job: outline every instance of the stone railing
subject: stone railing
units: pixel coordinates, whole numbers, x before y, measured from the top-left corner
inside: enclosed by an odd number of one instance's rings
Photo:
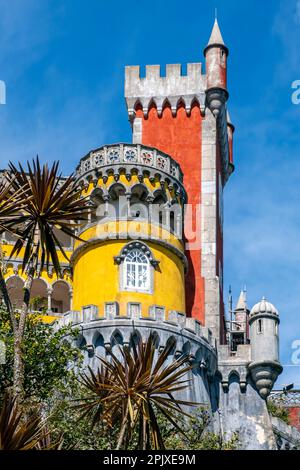
[[[156,149],[138,144],[121,144],[123,143],[104,146],[91,152],[81,159],[80,163],[77,168],[77,172],[79,176],[85,176],[86,174],[104,167],[118,166],[120,168],[127,168],[131,169],[140,167],[144,170],[148,168],[152,170],[155,169],[181,182],[183,181],[183,175],[179,165],[168,155]]]

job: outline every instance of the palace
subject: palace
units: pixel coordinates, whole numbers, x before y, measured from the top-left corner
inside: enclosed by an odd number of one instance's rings
[[[228,114],[227,63],[229,51],[224,42],[216,19],[208,44],[204,50],[205,70],[201,63],[188,63],[186,74],[182,74],[180,64],[167,65],[164,77],[158,65],[146,65],[146,76],[141,78],[139,66],[125,67],[125,95],[132,132],[132,143],[114,143],[89,151],[79,162],[76,171],[82,186],[82,194],[89,197],[92,210],[90,219],[78,234],[82,241],[71,242],[66,236],[63,242],[71,262],[62,259],[63,279],[57,279],[53,271],[42,270],[32,286],[33,309],[46,308],[45,320],[58,326],[70,323],[81,328],[78,345],[84,352],[86,364],[96,368],[97,356],[105,355],[105,347],[129,343],[131,335],[145,339],[152,330],[157,337],[157,353],[170,337],[174,336],[178,343],[172,355],[190,353],[196,366],[190,374],[191,385],[183,394],[183,398],[207,404],[211,414],[213,430],[228,437],[238,430],[242,449],[274,449],[278,447],[271,419],[265,402],[282,368],[279,359],[279,314],[275,307],[264,298],[249,311],[243,291],[230,314],[230,320],[226,320],[223,297],[223,191],[233,171],[233,141],[234,127]],[[21,271],[21,259],[9,260],[13,240],[7,235],[3,243],[6,260],[6,281],[17,308],[22,300],[23,277]],[[296,440],[291,438],[291,447]]]

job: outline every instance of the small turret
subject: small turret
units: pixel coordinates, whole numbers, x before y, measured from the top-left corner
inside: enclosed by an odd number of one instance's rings
[[[252,378],[262,398],[267,398],[278,376],[282,371],[282,367],[279,361],[279,315],[277,309],[263,297],[262,301],[256,304],[251,310],[249,319],[251,346],[251,363],[249,366]]]
[[[206,86],[207,104],[213,113],[216,118],[220,112],[221,106],[226,103],[228,98],[227,85],[227,59],[229,52],[223,40],[218,23],[216,18],[209,41],[204,50],[204,54],[206,61]]]
[[[207,89],[216,88],[221,88],[227,91],[227,58],[229,53],[228,49],[225,45],[219,27],[217,19],[216,18],[211,35],[208,43],[204,50],[204,55],[206,59],[206,71]]]
[[[236,351],[239,344],[247,344],[249,341],[249,310],[247,306],[246,295],[246,290],[241,290],[239,298],[237,304],[233,312],[233,318],[231,322],[231,347],[232,351]]]

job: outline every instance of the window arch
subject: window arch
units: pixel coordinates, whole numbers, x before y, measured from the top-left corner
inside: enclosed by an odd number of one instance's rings
[[[115,263],[120,265],[120,286],[121,290],[134,291],[149,293],[151,293],[153,289],[153,271],[159,266],[159,260],[156,260],[148,246],[144,243],[139,241],[131,242],[123,247],[119,255],[114,257]]]
[[[125,256],[123,267],[123,285],[124,289],[132,289],[140,291],[144,291],[148,292],[150,289],[150,263],[148,258],[144,252],[139,248],[132,248]]]

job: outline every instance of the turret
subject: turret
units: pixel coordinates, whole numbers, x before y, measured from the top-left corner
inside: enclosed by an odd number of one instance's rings
[[[217,19],[216,18],[209,41],[204,51],[204,55],[206,60],[206,97],[208,106],[216,117],[220,114],[220,109],[226,102],[228,98],[227,83],[227,59],[229,52],[227,47],[226,47],[221,34]]]
[[[278,376],[282,371],[282,367],[279,361],[279,315],[277,309],[263,297],[262,301],[256,304],[251,310],[249,319],[251,346],[251,361],[249,368],[253,380],[262,398],[266,398],[269,394]]]
[[[233,317],[231,321],[230,331],[231,341],[231,349],[235,352],[239,344],[248,344],[249,340],[249,314],[250,312],[247,306],[246,298],[246,294],[245,290],[242,290],[239,297],[237,304],[233,312]]]

